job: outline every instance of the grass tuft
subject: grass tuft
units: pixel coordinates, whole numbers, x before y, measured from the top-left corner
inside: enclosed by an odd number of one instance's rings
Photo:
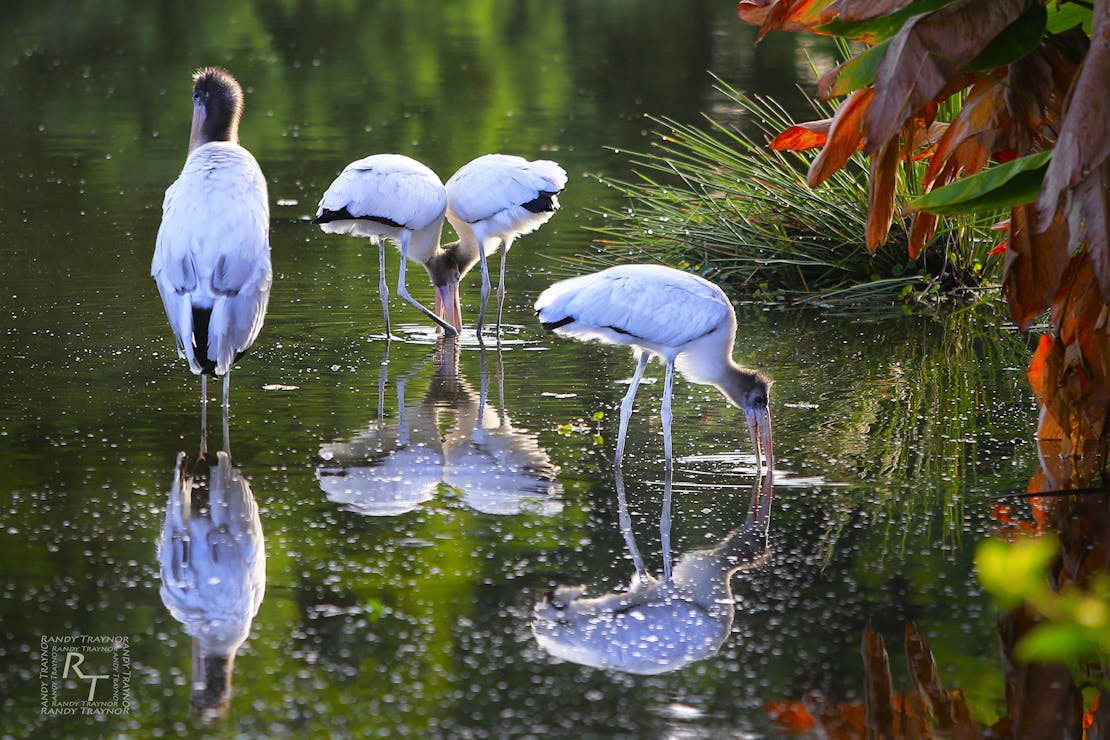
[[[922,301],[990,285],[999,277],[1001,259],[987,253],[1000,238],[989,230],[998,216],[943,220],[931,245],[917,261],[908,260],[906,247],[908,222],[896,217],[889,240],[871,257],[864,246],[869,176],[866,161],[859,154],[816,189],[809,188],[804,175],[815,152],[783,152],[770,149],[766,142],[794,123],[784,109],[771,99],[747,96],[717,79],[718,90],[732,101],[745,118],[754,122],[763,141],[706,117],[707,129],[661,117],[647,117],[663,130],[649,152],[622,152],[629,157],[635,179],[598,178],[625,197],[624,208],[596,210],[601,224],[587,228],[595,234],[596,253],[568,258],[573,267],[595,269],[621,263],[652,261],[691,270],[757,298],[797,302],[844,303],[903,300]],[[902,203],[916,195],[905,185],[921,178],[900,173],[897,196]],[[829,105],[811,101],[819,117],[830,117],[834,111]]]

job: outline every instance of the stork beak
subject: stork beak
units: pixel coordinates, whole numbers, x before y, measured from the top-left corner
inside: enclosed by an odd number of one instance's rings
[[[206,117],[206,111],[205,106],[198,102],[194,102],[194,107],[193,116],[191,124],[189,146],[188,150],[190,153],[199,145],[204,142],[201,141],[201,133]]]
[[[452,326],[461,333],[462,326],[461,309],[459,299],[459,283],[455,280],[444,285],[435,287],[435,312],[437,316]]]
[[[760,461],[761,450],[766,463],[767,470],[772,471],[774,466],[772,446],[772,434],[770,413],[768,405],[757,408],[746,408],[745,413],[753,446],[756,456],[758,465]]]

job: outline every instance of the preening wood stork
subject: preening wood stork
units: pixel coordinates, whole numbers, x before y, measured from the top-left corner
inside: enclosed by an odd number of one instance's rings
[[[224,443],[227,450],[229,376],[232,365],[250,349],[263,324],[272,282],[267,185],[254,156],[239,144],[238,129],[243,107],[243,91],[234,77],[224,69],[207,67],[194,74],[193,115],[188,156],[180,176],[166,191],[151,272],[160,293],[181,356],[187,360],[192,373],[201,375],[202,405],[202,453],[206,451],[206,375],[223,376],[223,399]]]
[[[498,331],[501,323],[505,290],[505,263],[508,251],[517,237],[534,231],[548,221],[559,207],[557,196],[567,185],[567,173],[557,163],[547,160],[530,161],[515,155],[489,154],[476,158],[459,169],[447,182],[447,218],[459,236],[459,243],[455,248],[459,256],[459,262],[476,257],[480,261],[482,273],[481,301],[476,331],[481,335],[490,288],[486,257],[503,245],[498,292]]]
[[[758,466],[761,440],[769,470],[773,468],[772,437],[769,407],[769,389],[772,381],[760,373],[739,367],[730,357],[737,329],[734,310],[721,288],[700,277],[668,267],[653,265],[624,265],[554,283],[539,296],[534,306],[543,328],[581,340],[594,340],[631,346],[638,363],[622,403],[615,465],[621,466],[627,428],[637,388],[652,353],[667,364],[661,411],[663,425],[666,467],[671,468],[671,403],[675,365],[691,382],[714,385],[730,402],[745,412]]]
[[[440,249],[440,239],[447,203],[447,195],[442,181],[431,169],[416,160],[400,154],[376,154],[349,163],[324,193],[313,221],[325,232],[367,237],[379,246],[379,288],[388,337],[390,330],[385,265],[384,240],[391,240],[399,246],[402,255],[397,287],[398,294],[440,326],[449,337],[457,335],[461,322],[458,304],[458,281],[462,274],[454,260],[457,252]],[[409,294],[406,284],[406,266],[409,259],[424,265],[436,287],[436,312],[432,312]]]

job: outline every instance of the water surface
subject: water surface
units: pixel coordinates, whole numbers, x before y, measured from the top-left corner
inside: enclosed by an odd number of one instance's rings
[[[627,351],[544,336],[530,309],[540,290],[570,270],[559,258],[588,251],[598,204],[620,205],[595,176],[628,177],[619,150],[651,145],[645,112],[695,122],[702,111],[746,125],[720,102],[707,70],[745,91],[773,94],[800,110],[794,85],[809,52],[819,65],[829,52],[783,36],[752,50],[753,32],[713,3],[453,3],[434,15],[395,2],[342,10],[263,1],[255,4],[102,8],[15,7],[1,71],[9,135],[0,141],[3,316],[0,546],[0,693],[7,733],[81,734],[179,732],[205,722],[189,705],[193,644],[162,596],[158,545],[188,476],[197,473],[199,386],[178,358],[148,269],[164,191],[180,169],[186,148],[191,70],[203,64],[226,64],[248,88],[242,138],[265,170],[270,186],[275,281],[266,324],[255,348],[232,375],[231,455],[216,482],[195,485],[198,517],[211,489],[236,498],[265,571],[263,599],[231,666],[231,702],[215,725],[231,733],[520,735],[686,732],[768,735],[779,731],[766,706],[816,688],[835,702],[862,702],[861,631],[866,624],[886,637],[896,685],[909,689],[899,645],[908,619],[928,635],[945,685],[963,688],[979,721],[992,722],[1003,709],[994,609],[971,572],[974,545],[991,530],[994,496],[1023,488],[1036,466],[1033,404],[1024,375],[1029,349],[991,304],[938,319],[893,310],[830,312],[738,303],[737,361],[772,374],[776,456],[765,552],[730,579],[732,613],[723,641],[690,662],[652,673],[593,667],[555,656],[534,637],[534,608],[558,587],[582,586],[588,596],[626,592],[637,569],[628,534],[645,571],[659,577],[665,557],[660,522],[665,485],[658,409],[662,372],[654,363],[641,389],[626,454],[624,532],[612,460],[618,406],[634,364]],[[471,332],[445,346],[411,308],[395,300],[390,310],[400,341],[384,342],[375,249],[353,238],[324,235],[308,223],[320,193],[348,161],[380,150],[409,153],[446,177],[471,157],[494,150],[557,159],[572,176],[555,219],[513,247],[502,343],[480,346]],[[760,484],[744,421],[714,390],[680,381],[676,384],[673,504],[668,550],[674,563],[735,539]],[[122,715],[64,718],[39,713],[44,636],[121,635],[130,647],[130,709]],[[475,274],[464,285],[464,317],[472,325],[479,296]],[[409,271],[414,295],[431,302],[418,267]],[[60,690],[84,691],[72,678]]]

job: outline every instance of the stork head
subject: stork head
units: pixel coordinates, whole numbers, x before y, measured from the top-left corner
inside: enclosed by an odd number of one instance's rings
[[[477,257],[468,255],[465,250],[460,249],[460,242],[453,242],[439,246],[425,266],[435,288],[435,314],[454,327],[457,331],[461,331],[462,323],[459,296],[459,283],[461,279],[477,261]]]
[[[719,387],[731,403],[744,411],[758,463],[762,451],[768,470],[773,469],[772,435],[769,405],[769,390],[773,381],[760,373],[736,367]]]
[[[194,75],[193,99],[194,111],[190,137],[190,152],[198,146],[213,141],[223,141],[238,142],[238,128],[243,109],[243,91],[237,80],[226,70],[216,67],[209,67],[197,71]]]

